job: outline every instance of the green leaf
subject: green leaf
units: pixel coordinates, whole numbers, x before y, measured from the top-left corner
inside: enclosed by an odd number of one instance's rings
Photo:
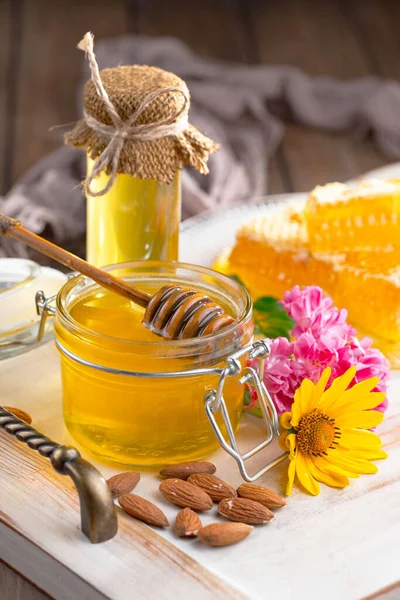
[[[243,401],[243,405],[245,409],[247,414],[251,414],[259,418],[263,417],[263,415],[261,409],[257,405],[251,408],[247,408],[252,402],[252,400],[250,392],[248,388],[246,388],[244,392]]]
[[[259,418],[262,418],[263,416],[261,409],[262,408],[256,407],[252,407],[254,408],[246,409],[246,413],[249,414],[251,414]]]
[[[288,316],[284,308],[275,297],[264,296],[257,299],[254,303],[253,308],[253,314],[255,326],[255,335],[260,335],[271,338],[282,337],[290,338],[290,333],[294,325],[294,321]]]

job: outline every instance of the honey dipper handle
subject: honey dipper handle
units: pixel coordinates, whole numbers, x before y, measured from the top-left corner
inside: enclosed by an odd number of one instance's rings
[[[21,223],[0,213],[0,235],[15,239],[71,269],[80,273],[90,278],[99,284],[99,285],[127,298],[143,308],[146,308],[152,296],[138,289],[131,286],[123,280],[114,276],[111,274],[88,263],[84,260],[24,228]]]

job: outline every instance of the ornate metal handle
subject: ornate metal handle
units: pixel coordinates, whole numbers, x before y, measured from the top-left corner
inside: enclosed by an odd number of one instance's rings
[[[99,471],[82,458],[76,448],[57,444],[0,406],[0,427],[23,442],[43,456],[50,459],[53,467],[58,473],[70,476],[74,483],[80,499],[81,521],[82,532],[88,537],[91,543],[101,543],[114,537],[118,529],[117,517],[111,492]]]

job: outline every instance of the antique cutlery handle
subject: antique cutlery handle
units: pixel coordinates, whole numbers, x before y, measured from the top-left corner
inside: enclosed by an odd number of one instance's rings
[[[0,406],[0,427],[23,442],[43,456],[50,459],[53,467],[58,473],[70,476],[74,483],[80,499],[81,525],[82,531],[89,539],[91,543],[99,543],[109,540],[117,534],[118,526],[116,512],[111,492],[99,471],[82,458],[75,448],[58,444],[42,434]]]

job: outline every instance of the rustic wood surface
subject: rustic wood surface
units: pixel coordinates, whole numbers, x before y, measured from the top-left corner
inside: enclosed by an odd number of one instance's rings
[[[245,63],[292,64],[313,75],[328,75],[346,79],[373,74],[400,79],[398,22],[400,15],[400,4],[391,0],[265,0],[202,0],[201,4],[182,0],[27,0],[0,0],[0,192],[5,193],[19,176],[43,156],[59,146],[61,138],[60,130],[48,131],[52,126],[76,120],[76,89],[81,77],[82,57],[79,52],[66,54],[63,50],[74,46],[86,30],[93,29],[98,39],[128,33],[177,36],[202,55]],[[371,140],[365,141],[352,137],[322,133],[288,123],[284,142],[269,164],[269,193],[303,191],[328,180],[345,180],[386,163],[388,159],[376,150]],[[33,588],[31,593],[23,580],[0,564],[0,597],[4,600],[35,600],[48,597]],[[385,600],[398,598],[398,591],[388,591]]]
[[[57,600],[107,600],[127,600],[133,591],[142,600],[185,598],[193,600],[262,600],[267,589],[273,599],[292,600],[294,591],[299,600],[318,597],[323,587],[325,600],[359,600],[369,595],[379,598],[378,589],[386,594],[385,600],[398,598],[400,588],[391,588],[398,578],[398,563],[400,471],[400,372],[393,374],[389,397],[389,409],[379,431],[390,458],[379,462],[379,474],[356,479],[345,491],[322,487],[320,496],[312,498],[296,488],[286,507],[276,513],[276,520],[264,528],[258,526],[246,542],[219,551],[205,547],[197,542],[175,538],[170,529],[156,531],[119,512],[119,534],[106,544],[90,545],[80,532],[77,494],[70,479],[54,473],[49,462],[5,432],[0,430],[0,557],[18,571]],[[0,377],[3,403],[20,407],[32,415],[34,427],[61,443],[73,443],[62,422],[59,358],[51,342],[27,354],[0,363]],[[158,504],[172,524],[178,510],[160,496],[156,475],[143,472],[137,493]],[[236,487],[242,482],[236,463],[221,449],[211,457],[221,478]],[[244,451],[260,442],[265,433],[258,419],[246,418],[240,432],[240,445]],[[283,464],[261,477],[259,483],[280,492],[286,478],[287,464]],[[253,458],[251,467],[255,470],[281,453],[275,444]],[[99,467],[106,478],[122,470],[99,462],[83,451],[83,456]],[[203,525],[216,521],[214,511],[201,514]],[[8,591],[8,597],[0,593],[1,600],[16,600]],[[32,600],[27,594],[22,600]]]
[[[400,4],[389,0],[244,0],[203,0],[199,3],[176,0],[29,0],[0,0],[0,192],[5,193],[16,179],[43,156],[60,145],[62,135],[59,129],[49,130],[54,125],[70,122],[77,118],[76,103],[76,89],[81,77],[83,60],[82,54],[62,51],[75,46],[84,31],[93,30],[98,39],[129,33],[178,36],[203,56],[245,63],[292,64],[314,75],[330,75],[344,80],[372,74],[400,79],[398,24]],[[323,133],[288,123],[285,139],[269,166],[269,193],[304,191],[317,184],[336,179],[345,180],[388,162],[388,158],[379,153],[371,140],[363,141],[354,137]]]

